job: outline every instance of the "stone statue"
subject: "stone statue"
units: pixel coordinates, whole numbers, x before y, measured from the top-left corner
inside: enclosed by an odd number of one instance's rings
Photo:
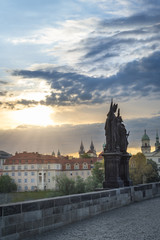
[[[127,153],[128,139],[129,133],[127,133],[126,129],[121,116],[120,115],[120,109],[118,109],[117,117],[116,114],[115,116],[117,110],[118,104],[113,104],[113,100],[112,99],[111,103],[109,112],[108,112],[105,124],[105,128],[106,144],[104,150],[103,157],[104,155],[105,176],[105,180],[103,183],[103,188],[114,188],[133,185],[130,179],[129,178],[129,163],[130,155],[131,154]]]
[[[121,152],[125,152],[127,151],[128,141],[129,132],[127,133],[126,129],[123,123],[122,117],[120,115],[120,109],[118,109],[117,122],[117,142],[119,143],[117,143],[119,147],[119,149]]]
[[[122,117],[120,115],[120,109],[118,109],[118,113],[116,117],[115,114],[117,110],[118,104],[113,104],[113,100],[112,99],[111,103],[109,112],[108,112],[106,121],[105,126],[106,146],[105,150],[108,152],[127,152],[128,140],[129,133],[127,133],[126,129],[123,123]]]
[[[107,117],[105,125],[105,129],[106,143],[106,147],[107,151],[114,151],[112,152],[116,151],[117,139],[117,119],[115,115],[115,113],[117,109],[118,105],[116,104],[113,105],[113,101],[111,101],[110,110],[107,115]]]

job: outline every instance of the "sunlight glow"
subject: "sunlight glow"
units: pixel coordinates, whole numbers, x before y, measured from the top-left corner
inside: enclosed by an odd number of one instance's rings
[[[16,120],[17,124],[24,125],[22,124],[31,125],[35,125],[42,126],[53,125],[54,123],[52,119],[50,117],[51,113],[53,113],[53,110],[51,108],[44,106],[39,105],[39,106],[29,108],[21,110],[18,110],[13,113],[13,117],[15,122]]]

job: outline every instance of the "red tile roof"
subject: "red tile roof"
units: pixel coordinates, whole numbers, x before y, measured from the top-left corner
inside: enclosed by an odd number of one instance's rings
[[[97,160],[97,158],[71,158],[71,160],[68,156],[66,157],[62,156],[58,157],[56,157],[52,155],[45,155],[37,153],[32,152],[34,153],[22,152],[24,153],[17,153],[13,156],[9,158],[5,161],[4,165],[27,164],[49,164],[54,163],[58,164],[58,163],[62,164],[62,170],[66,170],[66,165],[67,163],[71,164],[71,170],[75,169],[74,168],[74,164],[79,162],[79,166],[81,170],[83,167],[83,163],[87,163],[88,165],[88,169],[92,168],[91,167],[91,164],[94,164]]]

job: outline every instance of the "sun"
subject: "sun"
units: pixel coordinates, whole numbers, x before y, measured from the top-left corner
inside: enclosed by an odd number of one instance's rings
[[[16,121],[18,125],[33,125],[42,126],[53,125],[54,123],[50,116],[53,112],[53,108],[52,110],[51,108],[46,106],[38,105],[38,106],[25,109],[21,110],[16,110],[13,114],[14,121]]]

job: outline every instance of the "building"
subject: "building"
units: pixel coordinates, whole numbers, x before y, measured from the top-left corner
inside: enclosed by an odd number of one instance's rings
[[[12,156],[12,155],[4,151],[0,151],[0,177],[2,175],[3,165],[6,159],[7,159]]]
[[[86,153],[83,145],[83,142],[81,141],[79,153],[79,157],[81,158],[82,157],[88,157],[86,156],[96,158],[97,156],[95,148],[92,139],[91,142],[90,148]]]
[[[18,187],[18,191],[31,191],[35,190],[54,189],[56,183],[55,178],[61,174],[64,174],[69,177],[74,178],[80,176],[84,179],[91,175],[91,170],[94,164],[97,160],[97,158],[72,158],[66,157],[59,155],[56,157],[52,155],[44,155],[37,153],[32,153],[24,152],[22,153],[17,153],[13,156],[9,158],[4,162],[3,169],[3,175],[8,175],[14,180]]]
[[[150,139],[146,132],[146,130],[144,130],[144,136],[143,134],[142,138],[141,142],[142,140],[142,144],[141,148],[142,152],[144,155],[150,153],[151,149],[150,143]]]
[[[81,178],[85,179],[90,176],[91,176],[91,171],[93,167],[95,162],[97,162],[97,158],[93,157],[94,158],[73,158],[71,159],[66,157],[60,160],[62,165],[62,173],[63,173],[68,177],[76,178],[78,176],[83,177]]]
[[[85,151],[82,140],[81,143],[79,153],[79,157],[80,157],[85,154]]]
[[[60,174],[62,166],[61,165],[57,160],[57,158],[51,155],[44,155],[37,153],[30,153],[25,152],[21,153],[17,153],[13,156],[7,159],[4,164],[3,167],[3,175],[8,175],[14,180],[18,187],[18,191],[22,191],[35,190],[37,189],[42,190],[47,189],[51,189],[55,188],[55,181],[53,180],[56,176]]]
[[[146,132],[146,131],[145,129],[144,134],[142,138],[142,144],[141,149],[142,153],[146,156],[147,159],[150,159],[156,162],[158,167],[159,173],[160,176],[160,145],[158,133],[157,131],[156,135],[155,150],[156,151],[151,152],[150,139]]]
[[[87,153],[89,157],[97,157],[96,151],[94,147],[93,141],[91,141],[91,143],[89,151]]]

